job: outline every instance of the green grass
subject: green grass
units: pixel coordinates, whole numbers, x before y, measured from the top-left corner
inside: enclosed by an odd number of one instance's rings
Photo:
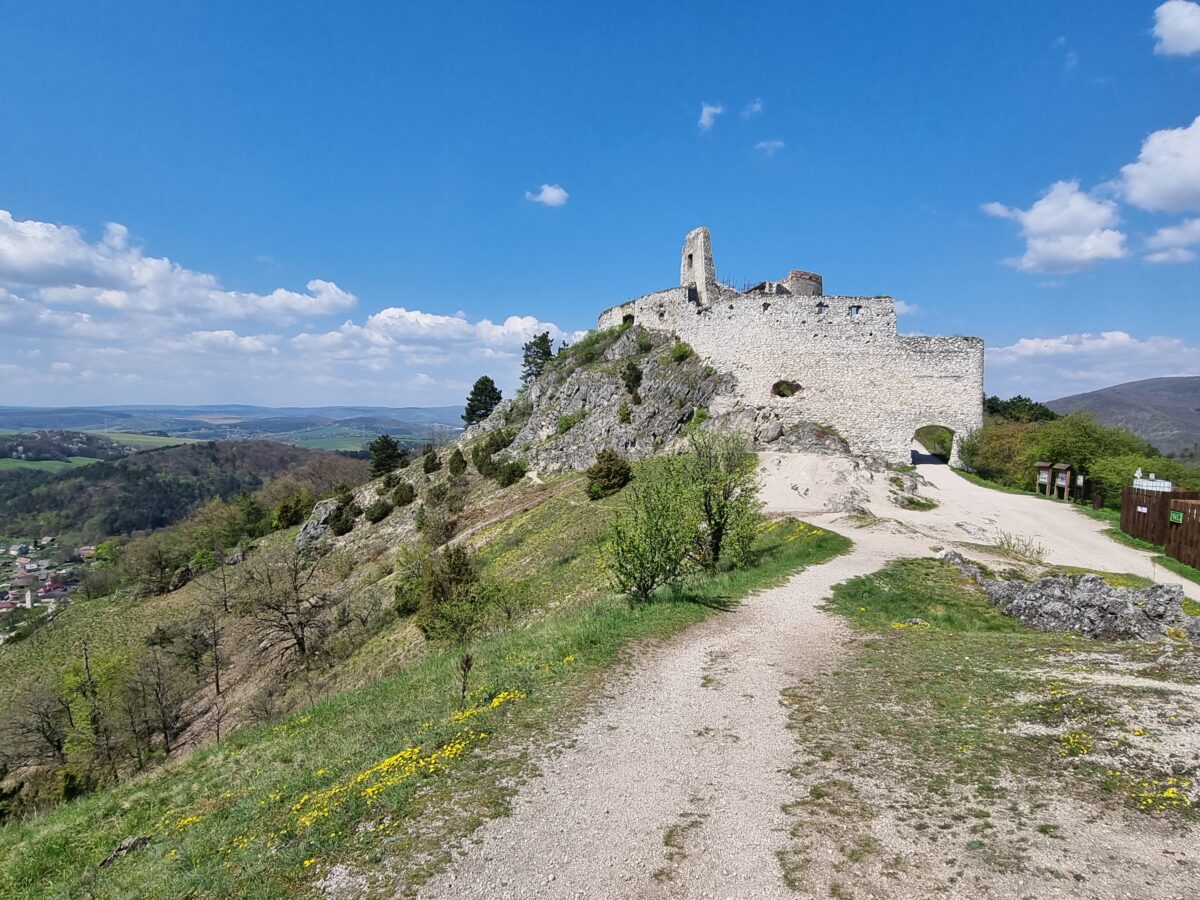
[[[99,459],[87,457],[73,456],[64,461],[54,460],[26,460],[7,458],[0,458],[0,471],[16,469],[30,469],[51,472],[58,472],[71,468],[76,468],[96,463]]]
[[[817,774],[853,772],[856,779],[884,779],[878,793],[889,796],[892,783],[909,797],[906,808],[918,810],[918,821],[956,820],[970,802],[985,806],[1005,797],[1016,783],[1035,796],[1044,793],[1085,795],[1100,803],[1110,797],[1139,809],[1195,817],[1197,811],[1165,793],[1170,776],[1193,777],[1194,763],[1150,755],[1128,758],[1132,746],[1122,716],[1135,715],[1141,703],[1158,716],[1164,698],[1110,685],[1085,685],[1056,680],[1045,671],[1078,659],[1145,662],[1164,652],[1162,647],[1089,641],[1070,634],[1037,632],[998,613],[956,568],[932,559],[905,559],[836,587],[827,607],[845,616],[861,636],[861,651],[817,689],[791,693],[792,727],[812,758],[822,760]],[[1092,750],[1103,747],[1103,759],[1093,762]],[[1124,769],[1138,773],[1138,780],[1121,776]],[[1144,804],[1146,790],[1158,791]]]
[[[1029,494],[1032,493],[1019,488],[1015,488],[993,482],[983,478],[974,473],[958,468],[951,469],[961,477],[975,485],[1009,494]]]
[[[1071,566],[1054,566],[1044,572],[1045,576],[1061,575],[1074,576],[1089,574],[1098,575],[1113,587],[1142,589],[1150,587],[1155,583],[1152,579],[1131,573],[1117,573],[1088,568]]]
[[[91,430],[90,433],[109,438],[121,445],[131,447],[138,450],[176,446],[189,443],[197,443],[196,439],[155,435],[110,431]]]
[[[1154,563],[1178,575],[1183,578],[1200,584],[1200,570],[1185,564],[1173,558],[1163,555],[1156,555],[1154,558]]]
[[[338,861],[374,870],[383,858],[418,879],[448,853],[447,846],[487,818],[502,813],[521,765],[520,747],[570,722],[599,687],[598,677],[628,646],[668,635],[805,566],[823,561],[849,548],[846,538],[788,520],[763,529],[757,542],[757,567],[689,585],[669,598],[630,609],[623,600],[611,597],[485,640],[477,647],[470,718],[456,722],[455,673],[450,655],[434,652],[414,667],[353,692],[330,698],[279,724],[242,731],[228,741],[106,791],[76,801],[28,821],[0,828],[0,894],[13,898],[68,897],[292,896]],[[433,774],[423,770],[383,788],[369,803],[361,787],[380,782],[375,766],[411,748],[424,757],[438,751],[445,767]],[[96,864],[125,837],[145,834],[152,843],[101,871]],[[321,794],[340,784],[347,787],[322,799]]]

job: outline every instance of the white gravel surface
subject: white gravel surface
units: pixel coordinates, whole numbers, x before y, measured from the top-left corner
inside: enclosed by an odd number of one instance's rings
[[[788,821],[781,808],[798,790],[788,771],[795,764],[797,749],[780,696],[782,690],[818,676],[837,665],[844,628],[839,619],[817,608],[836,583],[877,570],[895,557],[929,555],[932,547],[962,540],[988,543],[999,529],[1035,538],[1049,550],[1048,562],[1174,577],[1151,568],[1148,555],[1118,545],[1102,534],[1103,526],[1063,506],[1028,496],[1009,495],[974,486],[939,464],[919,466],[929,483],[922,493],[939,501],[937,510],[901,511],[888,498],[887,474],[869,472],[848,461],[812,454],[761,454],[764,494],[770,513],[792,513],[847,534],[856,542],[853,552],[797,574],[786,585],[761,592],[732,612],[720,613],[634,661],[607,683],[607,693],[576,732],[573,748],[537,761],[542,773],[519,790],[510,815],[485,823],[448,868],[423,886],[419,896],[431,898],[769,898],[797,896],[785,885],[775,853],[787,845]],[[837,510],[849,496],[889,520],[867,528],[852,529]]]

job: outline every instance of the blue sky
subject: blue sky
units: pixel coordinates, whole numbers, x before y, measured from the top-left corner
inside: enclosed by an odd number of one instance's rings
[[[0,3],[0,330],[18,336],[0,366],[8,403],[205,402],[409,404],[455,402],[483,371],[512,386],[521,341],[548,326],[558,337],[592,326],[600,308],[677,281],[679,244],[688,228],[709,225],[720,274],[738,283],[780,276],[793,266],[823,272],[827,293],[891,294],[908,305],[901,330],[982,335],[989,345],[988,390],[1048,398],[1134,378],[1200,372],[1200,4],[1188,2],[837,3],[527,4]]]

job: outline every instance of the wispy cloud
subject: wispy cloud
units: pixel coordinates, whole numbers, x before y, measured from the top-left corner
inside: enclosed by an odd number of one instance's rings
[[[761,98],[756,98],[745,105],[741,113],[742,118],[747,119],[755,118],[763,112],[764,108],[763,102]]]
[[[784,147],[784,141],[775,139],[759,141],[754,147],[768,156],[772,156]]]
[[[700,130],[706,132],[712,128],[715,122],[716,117],[724,113],[724,106],[720,104],[711,104],[705,101],[702,105],[700,116],[697,125]]]
[[[564,205],[568,202],[569,194],[564,188],[557,184],[542,184],[540,190],[536,193],[525,191],[525,198],[532,202],[551,207],[559,207]]]

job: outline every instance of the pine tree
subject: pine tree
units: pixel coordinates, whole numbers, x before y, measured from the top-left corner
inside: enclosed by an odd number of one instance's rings
[[[483,375],[475,382],[467,399],[464,413],[462,417],[466,425],[473,425],[487,418],[490,414],[501,401],[501,392],[489,376]]]
[[[402,454],[399,444],[388,434],[382,434],[367,445],[371,456],[371,474],[376,477],[393,471],[399,467]]]
[[[548,363],[553,357],[553,347],[548,331],[534,336],[531,340],[523,345],[523,361],[522,380],[524,384],[528,384],[540,376]]]

